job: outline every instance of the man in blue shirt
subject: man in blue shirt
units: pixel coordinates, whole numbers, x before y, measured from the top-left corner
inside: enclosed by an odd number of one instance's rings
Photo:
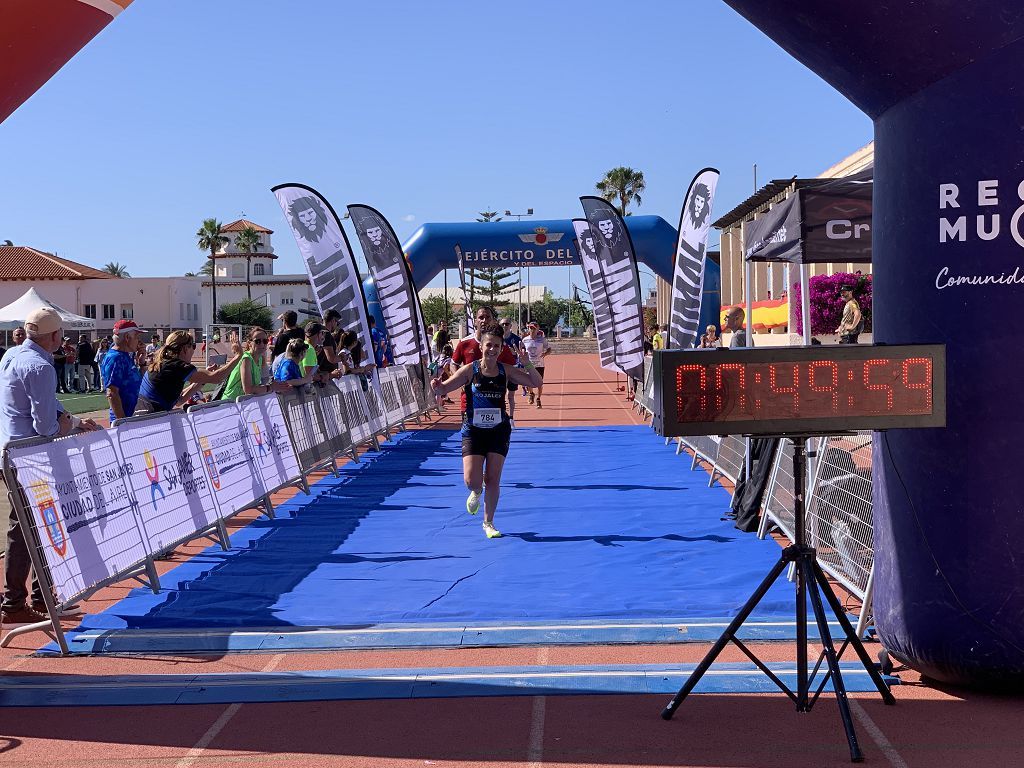
[[[0,449],[14,440],[38,436],[55,437],[67,435],[75,429],[94,430],[100,427],[90,420],[82,420],[65,411],[55,397],[57,377],[52,354],[63,342],[62,321],[58,313],[48,307],[31,312],[25,322],[27,338],[23,344],[10,350],[0,361]],[[6,592],[2,604],[2,623],[6,625],[44,621],[47,617],[39,611],[45,608],[39,583],[33,583],[33,606],[26,605],[28,591],[26,587],[31,565],[24,532],[12,509],[5,561]]]

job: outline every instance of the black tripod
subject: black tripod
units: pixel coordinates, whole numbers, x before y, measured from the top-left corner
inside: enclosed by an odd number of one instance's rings
[[[857,739],[838,660],[848,645],[852,646],[886,704],[894,704],[895,700],[853,628],[817,561],[814,548],[805,543],[806,440],[808,435],[793,437],[794,521],[795,542],[783,550],[781,557],[679,691],[662,712],[662,717],[668,721],[685,698],[694,688],[730,640],[795,703],[798,712],[809,712],[831,678],[853,763],[864,759]],[[797,689],[795,693],[736,637],[736,633],[790,562],[795,565],[796,605],[796,633]],[[808,674],[807,600],[809,596],[812,605],[823,650],[813,670]],[[847,637],[837,653],[833,643],[822,601],[823,594]],[[811,687],[824,660],[827,670],[812,696]]]

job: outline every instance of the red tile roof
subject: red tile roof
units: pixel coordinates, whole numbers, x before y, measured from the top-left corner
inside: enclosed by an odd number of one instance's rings
[[[106,278],[115,279],[113,275],[94,268],[25,246],[0,246],[0,280],[9,281],[60,279],[71,280],[79,280],[95,278]]]
[[[240,219],[222,227],[222,232],[240,232],[245,228],[250,226],[258,232],[262,233],[273,234],[273,231],[245,219]]]

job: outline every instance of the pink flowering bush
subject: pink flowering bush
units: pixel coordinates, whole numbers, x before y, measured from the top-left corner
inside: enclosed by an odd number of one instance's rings
[[[811,277],[809,281],[811,330],[812,335],[825,335],[832,334],[840,323],[845,302],[840,295],[840,288],[845,285],[854,287],[854,297],[860,305],[864,318],[864,332],[870,332],[872,328],[872,286],[871,275],[844,273],[837,273],[832,275],[822,275]],[[791,298],[791,312],[795,317],[795,333],[803,334],[801,291],[800,283],[792,285]]]

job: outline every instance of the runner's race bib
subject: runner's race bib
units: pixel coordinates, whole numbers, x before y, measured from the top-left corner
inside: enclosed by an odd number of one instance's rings
[[[501,408],[474,408],[473,413],[473,426],[480,428],[493,428],[497,426],[501,423]]]

